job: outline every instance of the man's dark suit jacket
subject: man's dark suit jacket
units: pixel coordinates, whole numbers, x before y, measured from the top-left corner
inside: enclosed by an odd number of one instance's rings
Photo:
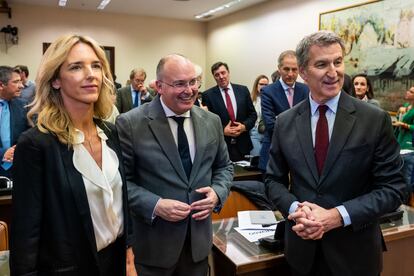
[[[120,113],[124,113],[132,109],[133,107],[133,103],[131,93],[131,87],[129,84],[128,86],[118,89],[117,92],[116,102],[115,104],[119,112]],[[144,99],[141,99],[141,105],[152,100],[152,96],[147,92],[148,93],[148,97]]]
[[[16,144],[19,137],[21,133],[30,128],[26,116],[27,110],[24,106],[25,102],[19,99],[13,99],[9,101],[10,118],[11,138],[11,144],[12,146]],[[2,176],[11,177],[11,168],[6,171],[0,166],[0,175]],[[4,154],[8,148],[3,147],[2,143],[0,138],[0,163],[3,158]]]
[[[15,154],[13,198],[12,221],[10,237],[10,254],[11,275],[60,275],[81,276],[100,275],[95,236],[87,197],[82,176],[75,168],[73,164],[73,149],[64,144],[60,143],[54,135],[42,133],[35,127],[22,134],[17,145]],[[115,127],[108,123],[99,122],[98,126],[104,131],[108,138],[107,145],[117,153],[120,165],[119,170],[124,183],[123,191],[124,234],[121,238],[123,245],[120,254],[123,263],[121,267],[125,267],[126,234],[129,229],[126,185],[122,162],[122,156]],[[118,275],[125,275],[125,271],[120,271]]]
[[[249,154],[253,146],[249,134],[250,129],[253,128],[257,118],[257,114],[254,108],[248,88],[245,86],[231,83],[235,95],[237,106],[237,110],[236,121],[244,124],[246,128],[246,131],[236,138],[236,145],[242,156]],[[216,114],[220,117],[223,128],[229,123],[230,119],[225,103],[222,97],[221,92],[218,86],[215,86],[202,93],[202,101],[203,105],[207,106],[208,110]],[[225,140],[228,147],[230,147],[231,141],[231,137],[225,136]],[[229,159],[233,160],[232,155]]]
[[[261,92],[261,105],[262,117],[264,121],[265,125],[265,131],[260,154],[259,164],[259,168],[264,171],[266,170],[266,166],[268,162],[271,139],[273,133],[275,120],[276,116],[290,108],[285,92],[279,80],[263,88]],[[309,90],[307,85],[299,82],[295,83],[294,91],[293,106],[304,100],[308,97]]]
[[[267,192],[269,197],[286,218],[288,216],[289,208],[294,201],[309,201],[327,209],[343,205],[349,214],[352,224],[346,227],[337,228],[325,233],[321,241],[303,240],[292,230],[294,223],[290,220],[286,223],[285,242],[285,255],[289,264],[303,274],[308,273],[314,261],[316,246],[320,242],[321,249],[333,275],[379,275],[382,265],[382,234],[377,220],[381,215],[394,210],[400,205],[405,195],[405,185],[401,171],[402,163],[399,152],[399,146],[393,134],[390,118],[386,112],[352,97],[342,91],[340,97],[326,160],[320,177],[318,173],[314,153],[311,130],[309,98],[288,111],[281,114],[276,119],[266,179]]]

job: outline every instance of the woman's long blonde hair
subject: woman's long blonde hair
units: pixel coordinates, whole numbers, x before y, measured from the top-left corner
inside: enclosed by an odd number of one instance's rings
[[[253,102],[257,102],[256,101],[260,93],[260,91],[258,91],[257,87],[260,80],[265,79],[269,81],[268,77],[265,75],[259,75],[255,80],[252,88],[251,97]]]
[[[70,34],[60,37],[50,45],[42,58],[38,71],[36,79],[36,92],[34,100],[30,105],[30,110],[27,116],[32,125],[36,125],[40,131],[47,133],[49,132],[55,134],[61,143],[72,145],[74,140],[73,139],[74,127],[70,117],[64,105],[60,91],[52,87],[52,82],[59,78],[59,72],[60,68],[65,61],[72,47],[78,43],[84,43],[92,47],[102,65],[102,69],[103,81],[97,102],[94,103],[94,117],[101,119],[107,118],[112,113],[112,104],[110,95],[114,89],[112,76],[108,62],[104,51],[95,40],[90,37]]]

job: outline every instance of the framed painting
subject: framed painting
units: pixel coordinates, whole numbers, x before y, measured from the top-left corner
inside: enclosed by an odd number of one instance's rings
[[[320,13],[319,18],[319,29],[335,31],[345,41],[345,61],[346,71],[350,76],[360,73],[366,73],[372,82],[375,98],[380,101],[382,108],[391,111],[395,111],[403,104],[405,93],[414,83],[414,0],[376,0],[331,11]]]
[[[115,70],[115,47],[109,46],[101,46],[101,49],[102,47],[104,51],[107,59],[109,63],[112,74],[114,74]],[[43,55],[47,49],[50,45],[52,43],[48,42],[43,42],[42,45]]]

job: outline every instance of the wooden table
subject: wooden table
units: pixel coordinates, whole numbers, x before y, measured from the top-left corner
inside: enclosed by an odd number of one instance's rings
[[[394,222],[381,224],[381,226],[385,242],[386,242],[387,250],[383,255],[384,259],[383,273],[382,271],[381,276],[410,276],[414,275],[414,268],[412,264],[414,241],[414,208],[407,206],[400,207],[405,210],[402,219]]]
[[[233,228],[238,226],[237,218],[228,218],[220,220],[213,221],[213,248],[212,253],[215,276],[240,275],[248,276],[257,275],[278,275],[276,276],[290,275],[288,266],[282,252],[271,252],[255,243],[250,243],[237,232]],[[383,255],[384,262],[382,276],[410,276],[414,275],[414,268],[412,265],[412,251],[414,247],[414,208],[404,205],[400,207],[404,210],[403,217],[399,220],[388,223],[383,223],[381,227],[386,244],[387,250]]]
[[[229,218],[213,222],[213,243],[212,256],[215,276],[227,276],[238,275],[249,276],[268,275],[279,276],[290,275],[289,268],[282,252],[273,252],[255,243],[249,242],[234,229],[238,224],[237,218]]]

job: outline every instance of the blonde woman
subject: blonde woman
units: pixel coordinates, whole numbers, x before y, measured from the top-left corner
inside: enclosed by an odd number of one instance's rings
[[[10,266],[12,275],[127,275],[134,275],[133,256],[132,249],[127,249],[128,220],[127,199],[119,143],[114,126],[101,120],[110,114],[112,107],[110,96],[113,87],[111,74],[104,52],[95,41],[88,37],[75,35],[66,35],[59,38],[48,48],[41,62],[36,81],[36,94],[28,116],[29,120],[35,117],[34,127],[23,134],[20,138],[15,152],[13,202],[13,224],[11,229],[10,254]]]
[[[253,147],[250,153],[251,156],[260,156],[261,146],[262,148],[262,143],[264,135],[264,129],[264,125],[259,122],[262,120],[261,105],[260,95],[261,89],[269,84],[269,80],[267,76],[263,75],[259,75],[255,80],[253,86],[251,94],[252,101],[257,115],[257,119],[254,126],[250,131],[250,137],[252,141]],[[260,127],[259,124],[260,123]]]

